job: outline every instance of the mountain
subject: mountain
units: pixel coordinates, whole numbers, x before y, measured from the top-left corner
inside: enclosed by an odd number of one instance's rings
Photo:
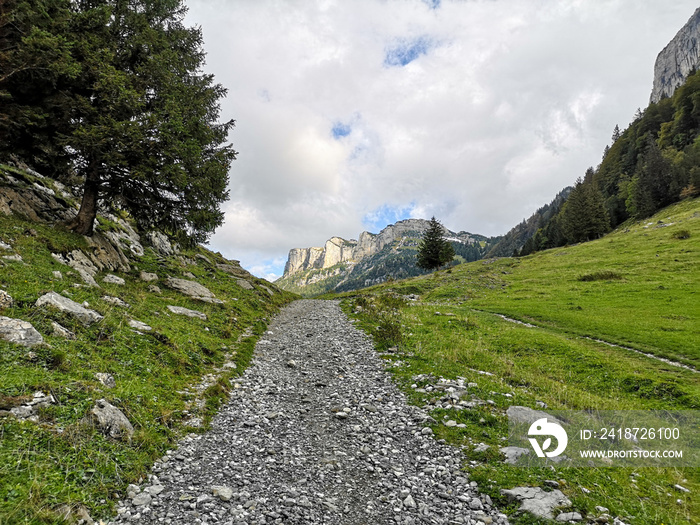
[[[700,51],[699,47],[700,33],[700,8],[698,8],[684,26],[659,54],[655,62],[653,87],[650,99],[652,103],[659,102],[662,98],[672,96],[675,91],[700,64]]]
[[[365,231],[361,233],[358,240],[335,237],[328,239],[323,247],[295,248],[290,250],[284,274],[276,283],[280,288],[307,296],[331,291],[348,291],[380,283],[392,279],[404,278],[425,273],[415,265],[415,257],[419,241],[429,225],[429,221],[421,219],[407,219],[388,226],[376,234]],[[462,262],[480,259],[498,239],[461,231],[457,233],[444,228],[445,236],[452,244],[458,257]]]

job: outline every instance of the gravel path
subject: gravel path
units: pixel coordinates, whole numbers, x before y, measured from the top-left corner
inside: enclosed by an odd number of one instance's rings
[[[154,466],[154,474],[142,487],[130,486],[129,499],[122,502],[115,523],[232,524],[243,525],[282,523],[297,524],[507,524],[507,518],[491,506],[488,496],[478,494],[477,487],[460,468],[460,451],[437,442],[424,424],[429,416],[419,408],[407,404],[402,393],[393,385],[369,339],[349,322],[336,302],[305,300],[294,302],[281,311],[257,345],[253,363],[236,385],[228,405],[224,406],[206,434],[185,438],[178,448]]]

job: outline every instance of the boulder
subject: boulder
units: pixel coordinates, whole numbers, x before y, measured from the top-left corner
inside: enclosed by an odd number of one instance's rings
[[[43,343],[43,338],[39,332],[29,322],[11,318],[0,316],[0,339],[13,343],[28,347],[32,347]]]
[[[121,285],[125,285],[125,280],[122,278],[112,274],[108,274],[102,279],[105,283]]]
[[[104,386],[108,388],[112,388],[116,387],[116,382],[114,378],[111,374],[107,373],[96,373],[95,378]]]
[[[121,410],[120,410],[104,399],[100,399],[84,418],[84,422],[92,425],[99,429],[102,433],[112,438],[129,441],[133,435],[134,431],[133,427]]]
[[[133,320],[129,320],[129,326],[134,329],[140,331],[151,331],[152,329],[153,328],[148,325],[140,321],[132,319]]]
[[[172,245],[169,241],[167,236],[159,232],[150,232],[146,237],[155,251],[159,254],[163,256],[169,256],[177,254],[178,252],[177,248]]]
[[[198,311],[192,310],[182,307],[175,306],[169,305],[167,308],[172,312],[179,315],[184,315],[189,317],[198,318],[204,320],[208,319],[207,318],[206,314]]]
[[[253,290],[254,288],[252,284],[248,281],[244,279],[236,279],[237,284],[242,288],[248,290]]]
[[[506,456],[505,463],[510,464],[516,464],[518,460],[521,456],[529,454],[530,450],[520,447],[511,446],[507,447],[502,447],[498,450]]]
[[[104,295],[102,298],[102,300],[108,303],[113,305],[118,306],[125,308],[129,308],[130,304],[117,297]]]
[[[212,292],[204,286],[195,281],[169,277],[165,280],[165,284],[169,287],[193,298],[206,302],[215,303],[219,304],[224,302],[216,298]]]
[[[522,406],[510,406],[506,412],[509,422],[526,424],[530,425],[541,418],[547,418],[548,421],[562,424],[562,422],[553,416],[545,412]]]
[[[541,487],[516,487],[516,488],[505,490],[501,490],[501,494],[505,495],[510,502],[516,501],[521,503],[520,512],[528,512],[538,517],[551,520],[554,519],[553,510],[558,507],[569,507],[572,503],[560,490],[554,490],[550,492],[545,492]]]
[[[52,320],[53,335],[67,339],[72,340],[76,340],[76,335],[71,331],[67,329],[58,323]]]
[[[157,281],[158,279],[158,275],[154,273],[144,272],[146,271],[141,271],[140,274],[140,278],[142,281],[149,282]]]
[[[556,522],[566,522],[564,523],[582,521],[583,518],[581,514],[577,512],[568,512],[564,513],[560,513],[556,518]]]
[[[37,300],[35,304],[38,307],[47,305],[57,309],[62,312],[72,316],[79,320],[83,325],[88,326],[103,319],[101,315],[94,310],[88,309],[73,301],[55,292],[49,292]]]

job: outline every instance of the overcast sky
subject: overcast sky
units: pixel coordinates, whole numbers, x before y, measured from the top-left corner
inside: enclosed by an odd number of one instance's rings
[[[281,275],[290,248],[321,246],[332,236],[356,239],[363,229],[376,233],[398,219],[437,217],[447,228],[488,235],[503,234],[597,164],[616,124],[625,129],[638,107],[645,108],[651,91],[655,58],[699,6],[697,1],[625,0],[189,0],[188,24],[202,26],[208,71],[229,90],[222,104],[222,119],[237,120],[229,139],[239,154],[230,171],[230,200],[224,207],[226,218],[209,245],[256,275],[273,280]]]

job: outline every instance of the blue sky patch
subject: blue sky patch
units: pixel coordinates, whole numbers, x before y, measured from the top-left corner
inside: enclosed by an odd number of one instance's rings
[[[388,225],[393,224],[401,220],[411,218],[411,213],[416,204],[412,202],[406,206],[401,207],[385,204],[368,213],[363,217],[362,221],[365,227],[372,233],[377,233]]]
[[[424,3],[427,4],[430,9],[436,9],[440,8],[441,0],[423,0]]]
[[[335,139],[339,139],[348,135],[352,132],[352,128],[350,124],[345,124],[340,122],[336,122],[333,126],[331,130],[332,134]]]
[[[428,37],[423,36],[411,39],[400,39],[394,46],[387,49],[384,61],[384,66],[404,66],[415,60],[421,56],[426,54],[431,47],[433,47],[433,43]]]

